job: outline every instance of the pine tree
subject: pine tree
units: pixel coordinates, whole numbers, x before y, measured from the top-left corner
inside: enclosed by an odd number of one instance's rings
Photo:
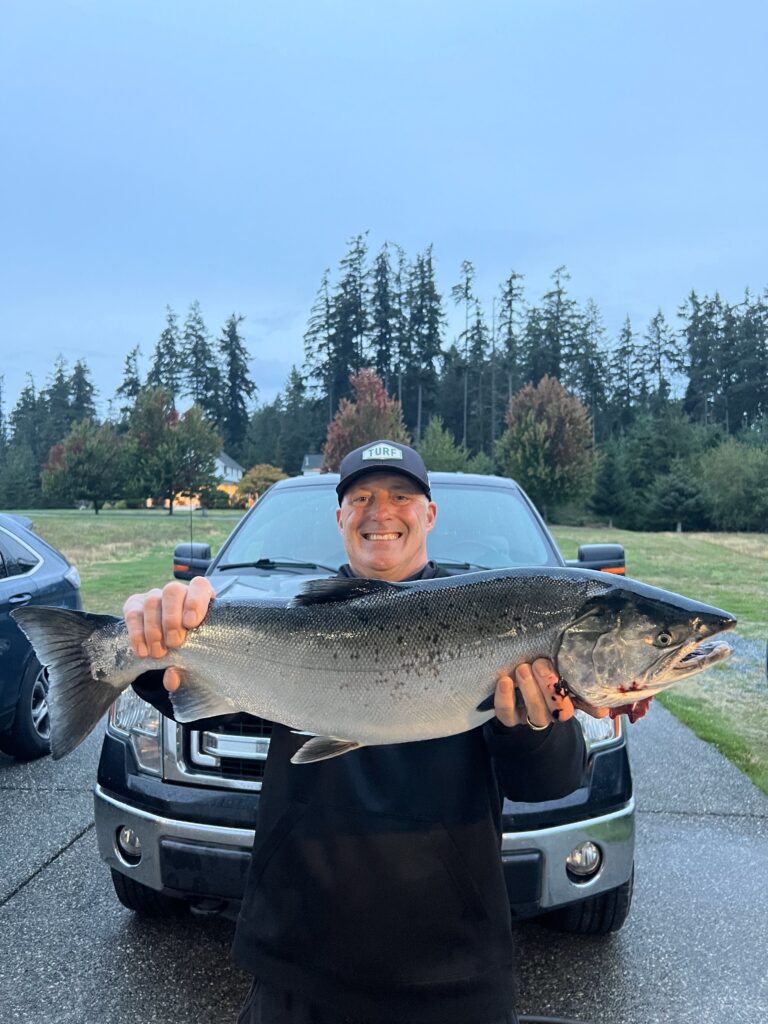
[[[41,462],[45,459],[51,447],[66,436],[73,421],[71,406],[71,383],[64,357],[60,355],[56,359],[53,372],[49,377],[48,386],[39,393],[39,405],[44,412],[40,428]]]
[[[140,349],[137,345],[125,357],[122,382],[116,390],[116,396],[124,400],[120,408],[121,417],[125,423],[129,415],[142,386],[138,365],[138,361],[140,354]]]
[[[502,363],[507,385],[507,406],[513,395],[529,380],[524,374],[522,343],[521,337],[524,323],[523,300],[524,296],[523,275],[512,270],[500,287],[500,297],[498,309],[498,336],[502,357]]]
[[[600,311],[594,300],[589,300],[585,311],[577,316],[574,328],[564,353],[562,381],[565,387],[582,400],[589,411],[596,437],[598,432],[598,418],[602,418],[606,398],[604,362],[605,342],[605,330]]]
[[[594,491],[589,504],[592,511],[599,517],[607,520],[609,528],[614,526],[614,520],[620,521],[630,500],[630,494],[628,482],[619,450],[616,442],[608,442],[600,453]]]
[[[4,408],[4,377],[0,374],[0,471],[4,463],[8,444],[7,426]]]
[[[277,462],[290,476],[300,473],[305,454],[319,452],[324,441],[327,427],[323,414],[325,404],[320,400],[312,400],[308,398],[306,384],[295,365],[291,370],[285,390],[282,397],[284,413],[281,418],[280,430],[277,448],[278,454]]]
[[[468,410],[469,422],[467,446],[469,450],[478,453],[486,450],[490,435],[488,427],[489,410],[488,406],[489,392],[486,386],[486,363],[488,354],[489,334],[480,303],[475,300],[474,315],[470,324],[468,338]]]
[[[224,326],[222,334],[218,344],[222,369],[221,402],[221,429],[226,450],[233,458],[241,457],[249,422],[247,401],[255,396],[257,389],[250,376],[248,365],[249,358],[243,339],[237,330],[244,317],[233,313]]]
[[[428,471],[467,472],[469,459],[469,452],[462,446],[456,444],[453,434],[443,426],[443,422],[439,416],[434,416],[428,425],[422,439],[416,446],[423,459]]]
[[[544,374],[560,379],[562,375],[563,354],[573,350],[574,336],[577,330],[578,310],[576,303],[566,295],[565,282],[571,279],[565,267],[560,265],[552,274],[553,288],[543,296],[541,312],[541,337],[536,356],[535,370],[532,378],[535,384]]]
[[[441,297],[436,288],[431,245],[424,253],[418,255],[412,268],[408,299],[409,310],[408,331],[410,342],[410,353],[412,362],[407,371],[410,386],[409,393],[415,396],[415,411],[411,404],[412,417],[405,415],[406,423],[413,423],[416,440],[420,438],[423,424],[430,416],[435,404],[438,382],[438,367],[441,356],[441,330],[444,320]]]
[[[464,303],[465,321],[464,331],[459,334],[459,340],[463,352],[464,372],[463,417],[462,424],[462,444],[466,446],[467,442],[469,354],[469,331],[470,311],[476,301],[473,290],[475,275],[475,268],[471,261],[466,260],[461,263],[461,277],[460,282],[451,288],[451,295],[456,305]]]
[[[76,423],[84,420],[95,421],[96,417],[95,395],[96,390],[90,378],[90,372],[84,361],[78,360],[75,364],[69,380],[70,396],[70,414],[71,422]]]
[[[330,270],[326,268],[313,304],[304,336],[305,361],[304,366],[306,376],[315,383],[314,392],[320,392],[327,402],[328,413],[327,418],[328,423],[332,420],[335,406],[333,361],[334,327],[333,304],[329,283]]]
[[[162,388],[171,395],[173,405],[175,406],[182,390],[182,379],[183,378],[181,344],[176,314],[170,306],[166,306],[166,324],[157,342],[145,384],[149,388]]]
[[[412,280],[411,269],[403,249],[397,245],[397,266],[393,274],[393,292],[392,297],[393,319],[393,379],[390,391],[403,406],[404,399],[404,378],[413,361],[409,319],[410,288]]]
[[[184,325],[182,337],[183,392],[190,397],[213,422],[219,423],[221,415],[221,372],[213,350],[203,318],[199,302],[195,299],[190,306]]]
[[[328,370],[332,384],[332,393],[335,401],[350,394],[350,375],[365,365],[365,353],[368,328],[368,274],[365,264],[367,249],[365,241],[367,233],[351,238],[347,254],[339,263],[341,276],[334,291],[331,314],[332,331],[329,338],[331,345]]]
[[[608,378],[610,382],[610,400],[612,423],[615,429],[621,434],[633,421],[638,405],[642,402],[647,391],[643,367],[639,357],[639,350],[629,316],[625,320],[615,347],[608,360]]]
[[[640,349],[640,354],[646,369],[646,378],[649,384],[651,407],[657,412],[668,403],[671,395],[673,382],[683,367],[682,353],[676,337],[667,323],[660,308],[652,318]]]
[[[370,301],[370,338],[371,360],[376,373],[383,381],[387,390],[391,388],[392,371],[394,354],[395,310],[391,270],[388,247],[385,242],[375,260],[372,274],[373,280]]]

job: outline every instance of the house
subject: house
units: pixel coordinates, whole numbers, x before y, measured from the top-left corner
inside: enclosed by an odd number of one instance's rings
[[[304,457],[302,465],[302,475],[311,475],[320,473],[323,462],[323,454],[311,454],[307,453]]]

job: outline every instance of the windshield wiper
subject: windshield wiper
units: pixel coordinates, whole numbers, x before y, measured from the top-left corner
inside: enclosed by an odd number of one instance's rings
[[[254,561],[235,563],[227,563],[216,566],[216,571],[223,570],[250,568],[264,569],[293,568],[297,569],[324,570],[335,574],[339,569],[317,563],[298,560],[261,558]]]
[[[443,559],[438,557],[435,560],[438,565],[448,568],[465,569],[487,570],[489,567],[473,563],[452,561]]]

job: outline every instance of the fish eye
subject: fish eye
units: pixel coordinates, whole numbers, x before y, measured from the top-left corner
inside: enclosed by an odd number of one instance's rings
[[[655,638],[655,645],[662,647],[668,647],[673,641],[673,637],[668,631],[660,631]]]

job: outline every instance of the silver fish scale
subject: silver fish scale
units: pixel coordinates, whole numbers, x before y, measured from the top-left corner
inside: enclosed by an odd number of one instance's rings
[[[564,570],[550,570],[545,573],[523,572],[512,574],[486,572],[377,590],[369,596],[294,607],[215,601],[203,626],[190,632],[187,643],[161,662],[140,661],[141,670],[175,664],[186,673],[185,686],[205,685],[230,703],[220,710],[239,710],[303,730],[372,744],[399,742],[448,735],[469,729],[492,717],[493,712],[476,712],[477,706],[493,692],[497,670],[542,656],[553,657],[564,629],[587,598],[610,587]]]

